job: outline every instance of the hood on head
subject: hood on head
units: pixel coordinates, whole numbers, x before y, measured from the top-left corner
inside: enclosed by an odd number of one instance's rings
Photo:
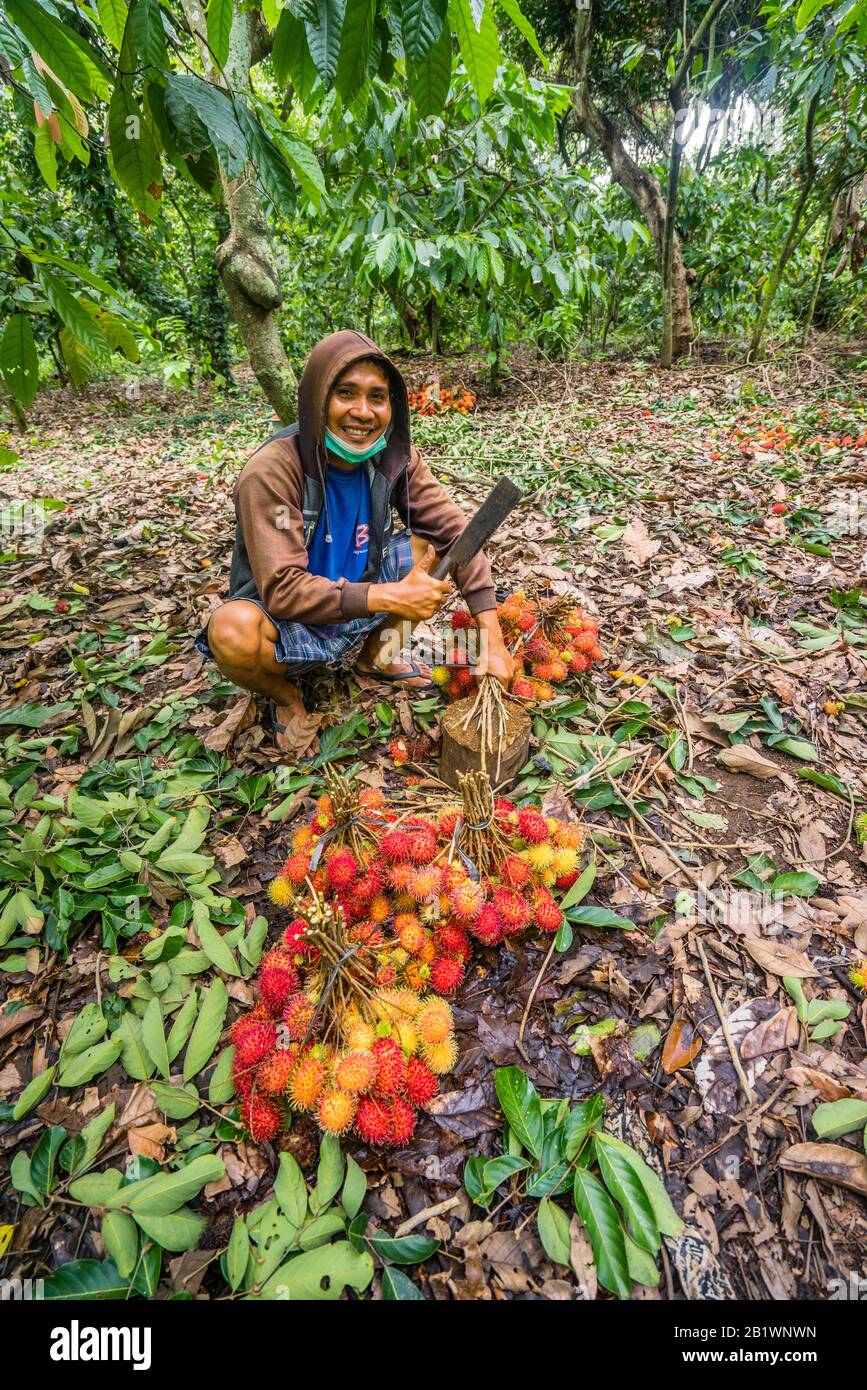
[[[410,414],[406,383],[397,367],[371,339],[354,330],[341,330],[320,340],[308,356],[299,386],[299,445],[304,472],[316,476],[319,471],[317,452],[322,463],[326,462],[325,441],[326,409],[329,395],[341,374],[354,362],[365,357],[381,363],[390,381],[392,408],[391,432],[379,465],[389,470],[403,467],[409,459],[411,446]]]

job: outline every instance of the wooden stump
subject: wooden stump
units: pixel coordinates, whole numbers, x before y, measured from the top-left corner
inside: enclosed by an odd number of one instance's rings
[[[442,721],[442,745],[439,777],[447,784],[457,789],[457,774],[482,768],[481,734],[478,724],[474,719],[466,729],[461,726],[476,697],[472,695],[450,705],[446,711]],[[527,759],[531,732],[531,719],[525,710],[510,702],[507,705],[508,719],[500,748],[484,749],[484,767],[492,786],[501,786],[514,780]]]

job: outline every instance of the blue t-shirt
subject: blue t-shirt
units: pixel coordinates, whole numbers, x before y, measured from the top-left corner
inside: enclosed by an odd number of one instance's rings
[[[360,462],[351,472],[331,465],[327,468],[325,489],[327,506],[323,506],[308,552],[308,572],[334,580],[344,578],[350,582],[358,582],[367,566],[370,524],[370,483],[367,468]],[[330,525],[331,543],[326,542],[326,515]]]

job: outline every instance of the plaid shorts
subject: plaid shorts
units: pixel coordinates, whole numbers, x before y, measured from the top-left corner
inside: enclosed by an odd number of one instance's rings
[[[326,664],[343,662],[368,634],[383,623],[387,615],[383,613],[338,624],[308,626],[296,621],[271,619],[279,633],[274,652],[277,662],[286,665],[286,675],[300,675]],[[413,566],[409,530],[403,529],[391,537],[384,552],[377,582],[396,582],[403,578]],[[195,647],[205,658],[214,659],[208,643],[206,625],[195,639]],[[240,601],[253,602],[268,614],[260,599],[231,600],[227,602]]]

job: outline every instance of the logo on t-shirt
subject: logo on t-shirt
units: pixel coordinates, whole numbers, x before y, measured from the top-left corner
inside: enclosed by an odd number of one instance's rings
[[[370,524],[362,523],[356,526],[355,542],[356,553],[368,547]]]

